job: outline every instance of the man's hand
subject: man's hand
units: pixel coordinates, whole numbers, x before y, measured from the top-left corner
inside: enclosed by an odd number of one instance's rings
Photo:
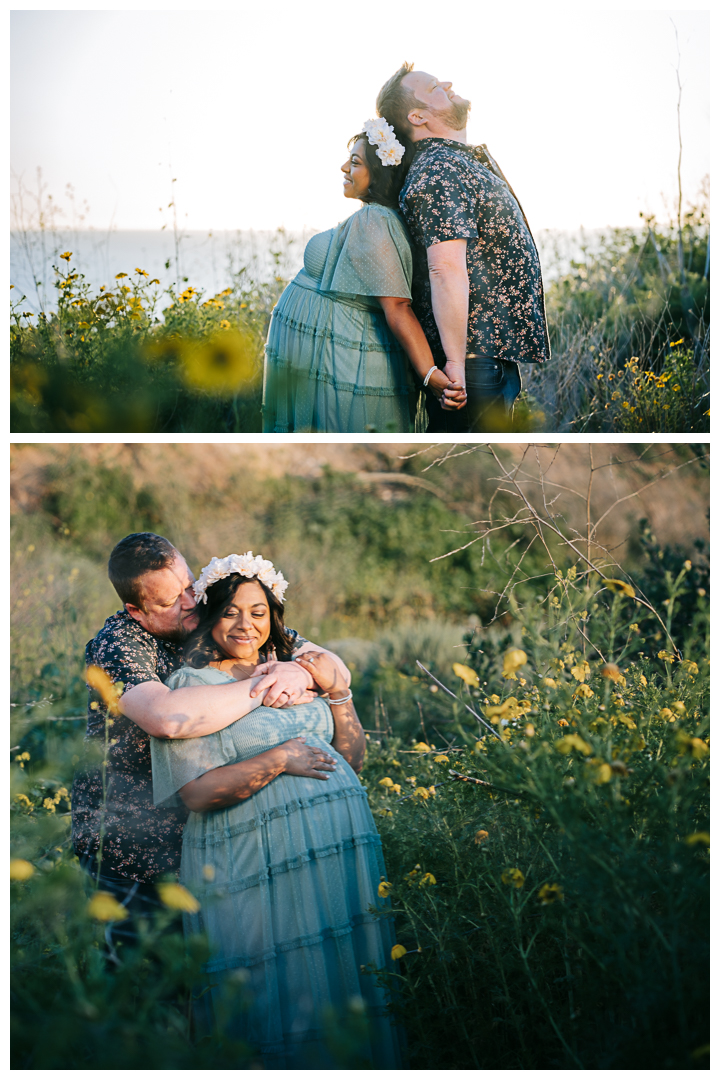
[[[324,780],[328,779],[327,773],[334,771],[337,767],[336,759],[320,748],[305,745],[305,737],[298,737],[283,744],[279,749],[285,752],[286,758],[284,772],[290,775],[301,776]]]
[[[313,676],[315,685],[317,685],[323,693],[334,693],[345,696],[349,688],[333,658],[327,652],[307,651],[303,654],[297,656],[296,662],[300,664]]]
[[[447,383],[440,397],[441,408],[447,411],[460,409],[466,406],[467,402],[467,393],[463,384],[459,381]]]
[[[308,688],[313,685],[314,679],[301,666],[294,661],[287,662],[271,661],[257,667],[253,677],[262,676],[259,683],[254,686],[250,693],[251,698],[265,693],[263,704],[269,707],[282,707],[308,703],[318,695]]]

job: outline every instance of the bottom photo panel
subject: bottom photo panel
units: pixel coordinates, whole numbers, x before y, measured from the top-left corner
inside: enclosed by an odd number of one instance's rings
[[[709,446],[682,443],[408,443],[19,443],[11,446],[11,853],[12,1069],[424,1069],[709,1069]]]

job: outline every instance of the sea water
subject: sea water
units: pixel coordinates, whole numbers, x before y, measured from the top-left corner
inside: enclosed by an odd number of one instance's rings
[[[208,298],[237,282],[245,286],[269,281],[276,275],[288,281],[300,270],[305,246],[314,230],[301,232],[278,231],[186,231],[176,234],[168,230],[141,231],[117,230],[11,231],[11,284],[16,287],[10,295],[17,300],[24,296],[23,310],[34,312],[54,310],[57,305],[56,275],[53,267],[57,267],[65,274],[69,265],[84,276],[96,293],[102,285],[112,289],[120,272],[132,277],[138,269],[159,280],[163,289],[173,287],[178,293],[190,285]],[[572,260],[582,259],[584,250],[593,250],[600,241],[600,232],[565,232],[541,229],[535,236],[546,282],[569,269]],[[66,251],[73,252],[69,263],[59,258]]]

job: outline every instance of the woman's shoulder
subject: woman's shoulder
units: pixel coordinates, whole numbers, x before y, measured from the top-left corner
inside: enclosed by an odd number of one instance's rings
[[[227,673],[210,666],[200,668],[196,668],[189,665],[183,665],[171,674],[165,683],[172,689],[192,685],[209,685],[218,684],[234,681],[233,677]]]

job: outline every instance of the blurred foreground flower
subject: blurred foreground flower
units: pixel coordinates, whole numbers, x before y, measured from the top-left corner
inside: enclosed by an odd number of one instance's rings
[[[504,654],[503,663],[503,676],[507,677],[513,674],[527,662],[527,655],[523,650],[515,648],[509,650]]]
[[[463,664],[457,663],[453,663],[453,670],[454,674],[465,682],[469,686],[479,687],[479,676],[469,667]]]
[[[684,838],[685,843],[690,846],[694,846],[698,844],[702,844],[708,847],[710,846],[710,836],[709,832],[702,831],[700,832],[692,833]]]
[[[555,902],[564,900],[564,895],[563,890],[559,884],[544,884],[538,892],[538,897],[543,905],[547,905]]]
[[[121,921],[128,917],[128,911],[111,893],[103,891],[97,891],[88,903],[86,910],[89,916],[102,922]]]
[[[379,882],[378,888],[378,896],[382,898],[386,898],[390,893],[392,889],[392,884],[384,879]]]
[[[183,377],[188,386],[217,394],[233,394],[249,387],[257,373],[255,343],[249,334],[225,330],[220,334],[202,342],[185,342],[180,353]]]
[[[125,685],[120,682],[113,684],[110,678],[102,668],[92,665],[87,668],[85,675],[85,681],[100,694],[107,708],[108,713],[112,715],[119,715],[118,703]]]
[[[588,755],[592,754],[592,747],[577,734],[571,733],[556,741],[555,748],[560,754],[569,754],[572,750],[576,750],[583,754]]]
[[[478,845],[482,844],[489,837],[489,833],[485,830],[482,829],[475,832],[474,843]]]
[[[192,914],[196,913],[200,908],[200,903],[185,887],[177,883],[169,882],[167,883],[161,883],[156,886],[158,893],[163,904],[170,909],[183,911]]]
[[[617,579],[605,579],[603,583],[611,592],[629,597],[630,598],[635,598],[635,590],[627,583]]]
[[[524,886],[525,878],[522,872],[517,868],[509,868],[502,872],[501,879],[503,884],[510,885],[517,889],[520,889]]]
[[[403,957],[407,953],[407,949],[403,946],[397,943],[391,950],[391,960],[398,960]]]
[[[601,676],[614,682],[619,682],[623,677],[618,666],[613,663],[607,663],[601,667],[600,672]]]
[[[16,858],[10,860],[10,876],[11,880],[22,881],[29,879],[35,872],[35,868],[29,861],[22,859]]]

